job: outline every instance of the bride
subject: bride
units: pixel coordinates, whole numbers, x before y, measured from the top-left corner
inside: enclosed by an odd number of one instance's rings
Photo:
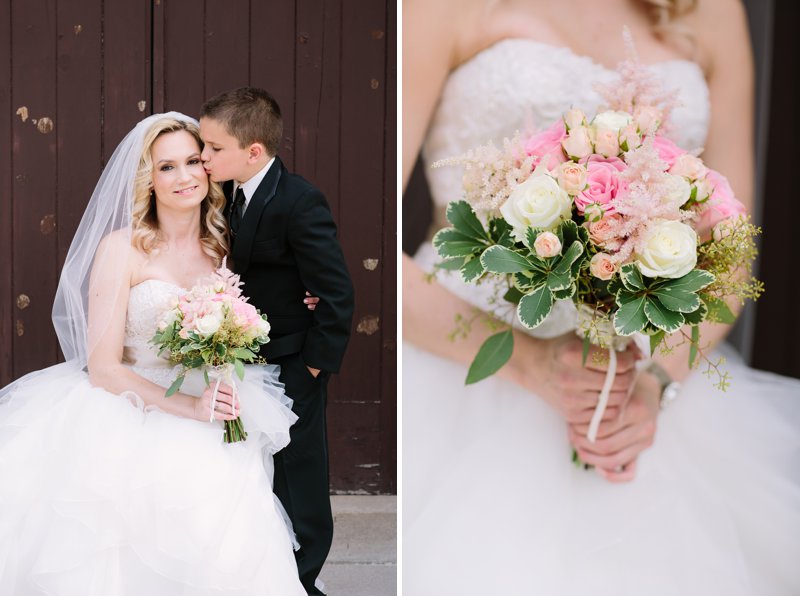
[[[604,376],[601,364],[581,368],[581,349],[568,304],[531,335],[515,329],[515,355],[496,376],[465,388],[466,367],[491,330],[475,312],[488,305],[474,289],[443,273],[430,284],[425,277],[437,259],[429,242],[403,262],[403,590],[421,596],[432,594],[800,594],[800,467],[800,382],[748,369],[730,349],[719,345],[717,355],[725,354],[732,388],[721,394],[704,375],[688,370],[686,347],[658,359],[663,374],[634,373],[635,352],[628,353],[596,445],[584,439]],[[625,24],[631,29],[641,61],[651,66],[668,89],[677,89],[683,106],[673,111],[672,139],[688,150],[704,146],[703,161],[727,175],[739,198],[752,207],[752,66],[743,7],[733,0],[633,0],[548,2],[544,0],[444,0],[434,3],[404,1],[403,170],[406,181],[420,148],[436,210],[436,227],[442,227],[444,206],[461,195],[461,172],[456,167],[429,168],[430,164],[535,126],[547,126],[573,105],[592,114],[601,104],[592,84],[614,80],[613,66],[626,56],[621,33]],[[682,384],[677,401],[661,410],[662,388],[670,381]],[[452,342],[447,339],[456,326],[454,315],[472,321],[470,335]],[[728,330],[719,324],[703,328],[703,340],[715,346]],[[597,473],[575,468],[568,460],[573,445]]]
[[[188,288],[220,266],[227,249],[222,190],[208,180],[200,156],[202,146],[196,121],[176,112],[146,117],[124,138],[104,170],[82,220],[63,269],[54,308],[54,321],[66,362],[25,376],[0,392],[0,594],[117,595],[305,595],[297,575],[291,531],[271,486],[272,454],[289,443],[289,428],[296,420],[274,367],[249,367],[237,402],[225,386],[214,406],[201,374],[188,374],[181,393],[163,396],[178,371],[149,344],[159,317],[181,289]],[[224,444],[221,422],[240,416],[249,435],[245,442]]]

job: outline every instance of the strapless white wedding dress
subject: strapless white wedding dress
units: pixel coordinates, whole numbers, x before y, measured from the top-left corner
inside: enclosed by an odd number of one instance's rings
[[[641,455],[634,482],[612,485],[598,475],[572,466],[565,422],[538,397],[496,377],[465,388],[466,367],[423,351],[407,342],[403,346],[402,568],[404,593],[422,596],[505,594],[568,595],[711,596],[800,594],[800,382],[747,368],[734,353],[727,354],[732,388],[722,394],[699,372],[688,378],[677,401],[660,414],[655,445]],[[613,80],[615,72],[568,50],[528,40],[510,39],[487,48],[450,74],[424,146],[425,165],[531,127],[550,124],[573,104],[591,115],[601,102],[591,82]],[[678,59],[652,65],[668,88],[679,88],[684,107],[674,110],[672,138],[687,149],[703,146],[709,119],[708,87],[696,64]],[[461,194],[461,169],[445,167],[426,171],[438,211]],[[571,331],[575,311],[565,302],[535,334],[552,336]],[[459,296],[481,307],[486,298],[453,276],[441,274],[439,280]],[[427,244],[414,257],[427,270],[437,258]]]
[[[277,367],[248,367],[244,382],[240,384],[243,423],[249,434],[247,442],[224,444],[222,424],[185,419],[144,407],[134,392],[116,395],[90,385],[87,374],[68,363],[34,373],[13,387],[0,404],[0,595],[119,596],[304,595],[294,559],[291,532],[282,509],[271,489],[272,454],[289,444],[289,428],[296,418],[277,378]],[[135,372],[167,388],[178,372],[147,343],[168,298],[180,289],[160,280],[149,280],[131,288],[125,336],[125,358]],[[189,373],[181,391],[199,396],[204,386],[202,374]]]

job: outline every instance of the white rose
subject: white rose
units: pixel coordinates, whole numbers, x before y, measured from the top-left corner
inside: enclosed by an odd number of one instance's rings
[[[652,278],[679,278],[685,275],[695,267],[697,260],[697,235],[691,227],[681,222],[670,220],[662,220],[651,228],[643,242],[641,249],[635,253],[636,264],[643,275]]]
[[[512,227],[515,238],[520,241],[524,240],[527,228],[531,227],[552,230],[563,220],[570,218],[572,203],[570,197],[551,176],[544,175],[533,175],[514,189],[500,210],[504,218]]]
[[[605,130],[609,130],[618,132],[629,124],[632,120],[631,115],[626,112],[620,111],[605,111],[596,115],[592,122],[591,127],[596,135],[598,131]]]
[[[208,337],[214,334],[220,327],[222,320],[220,317],[214,314],[209,314],[195,320],[194,326],[199,334],[204,337]]]
[[[259,334],[263,337],[268,335],[271,329],[271,326],[268,321],[267,321],[262,318],[259,324]]]

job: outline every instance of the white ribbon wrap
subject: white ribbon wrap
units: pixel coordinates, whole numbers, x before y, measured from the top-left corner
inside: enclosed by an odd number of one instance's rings
[[[609,363],[601,392],[587,432],[587,439],[593,444],[596,440],[599,426],[607,407],[611,389],[616,375],[617,365],[617,351],[624,351],[633,339],[632,337],[625,337],[617,335],[609,318],[596,312],[593,308],[581,304],[578,309],[577,327],[576,331],[581,338],[586,337],[587,331],[590,343],[596,346],[607,348],[609,352]]]
[[[233,376],[234,370],[233,364],[228,364],[212,367],[208,371],[209,379],[215,380],[212,396],[210,422],[215,422],[215,409],[219,387],[223,381],[233,388],[233,398],[232,403],[233,409],[235,412],[238,400],[238,390]]]

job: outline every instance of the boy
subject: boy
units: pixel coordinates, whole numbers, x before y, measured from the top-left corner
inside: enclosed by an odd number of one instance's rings
[[[296,556],[300,578],[308,594],[324,594],[314,584],[330,549],[334,527],[330,508],[325,410],[328,375],[338,372],[350,333],[353,308],[353,290],[329,207],[322,193],[304,179],[288,172],[277,156],[283,130],[279,105],[265,90],[247,87],[225,92],[207,101],[201,109],[200,130],[205,146],[201,157],[212,181],[223,182],[228,200],[226,211],[231,231],[231,257],[251,303],[267,315],[271,324],[271,339],[260,354],[281,368],[280,378],[299,418],[291,429],[291,444],[275,455],[274,491],[284,505],[301,547]],[[306,290],[321,300],[313,312],[306,310],[302,300]]]

